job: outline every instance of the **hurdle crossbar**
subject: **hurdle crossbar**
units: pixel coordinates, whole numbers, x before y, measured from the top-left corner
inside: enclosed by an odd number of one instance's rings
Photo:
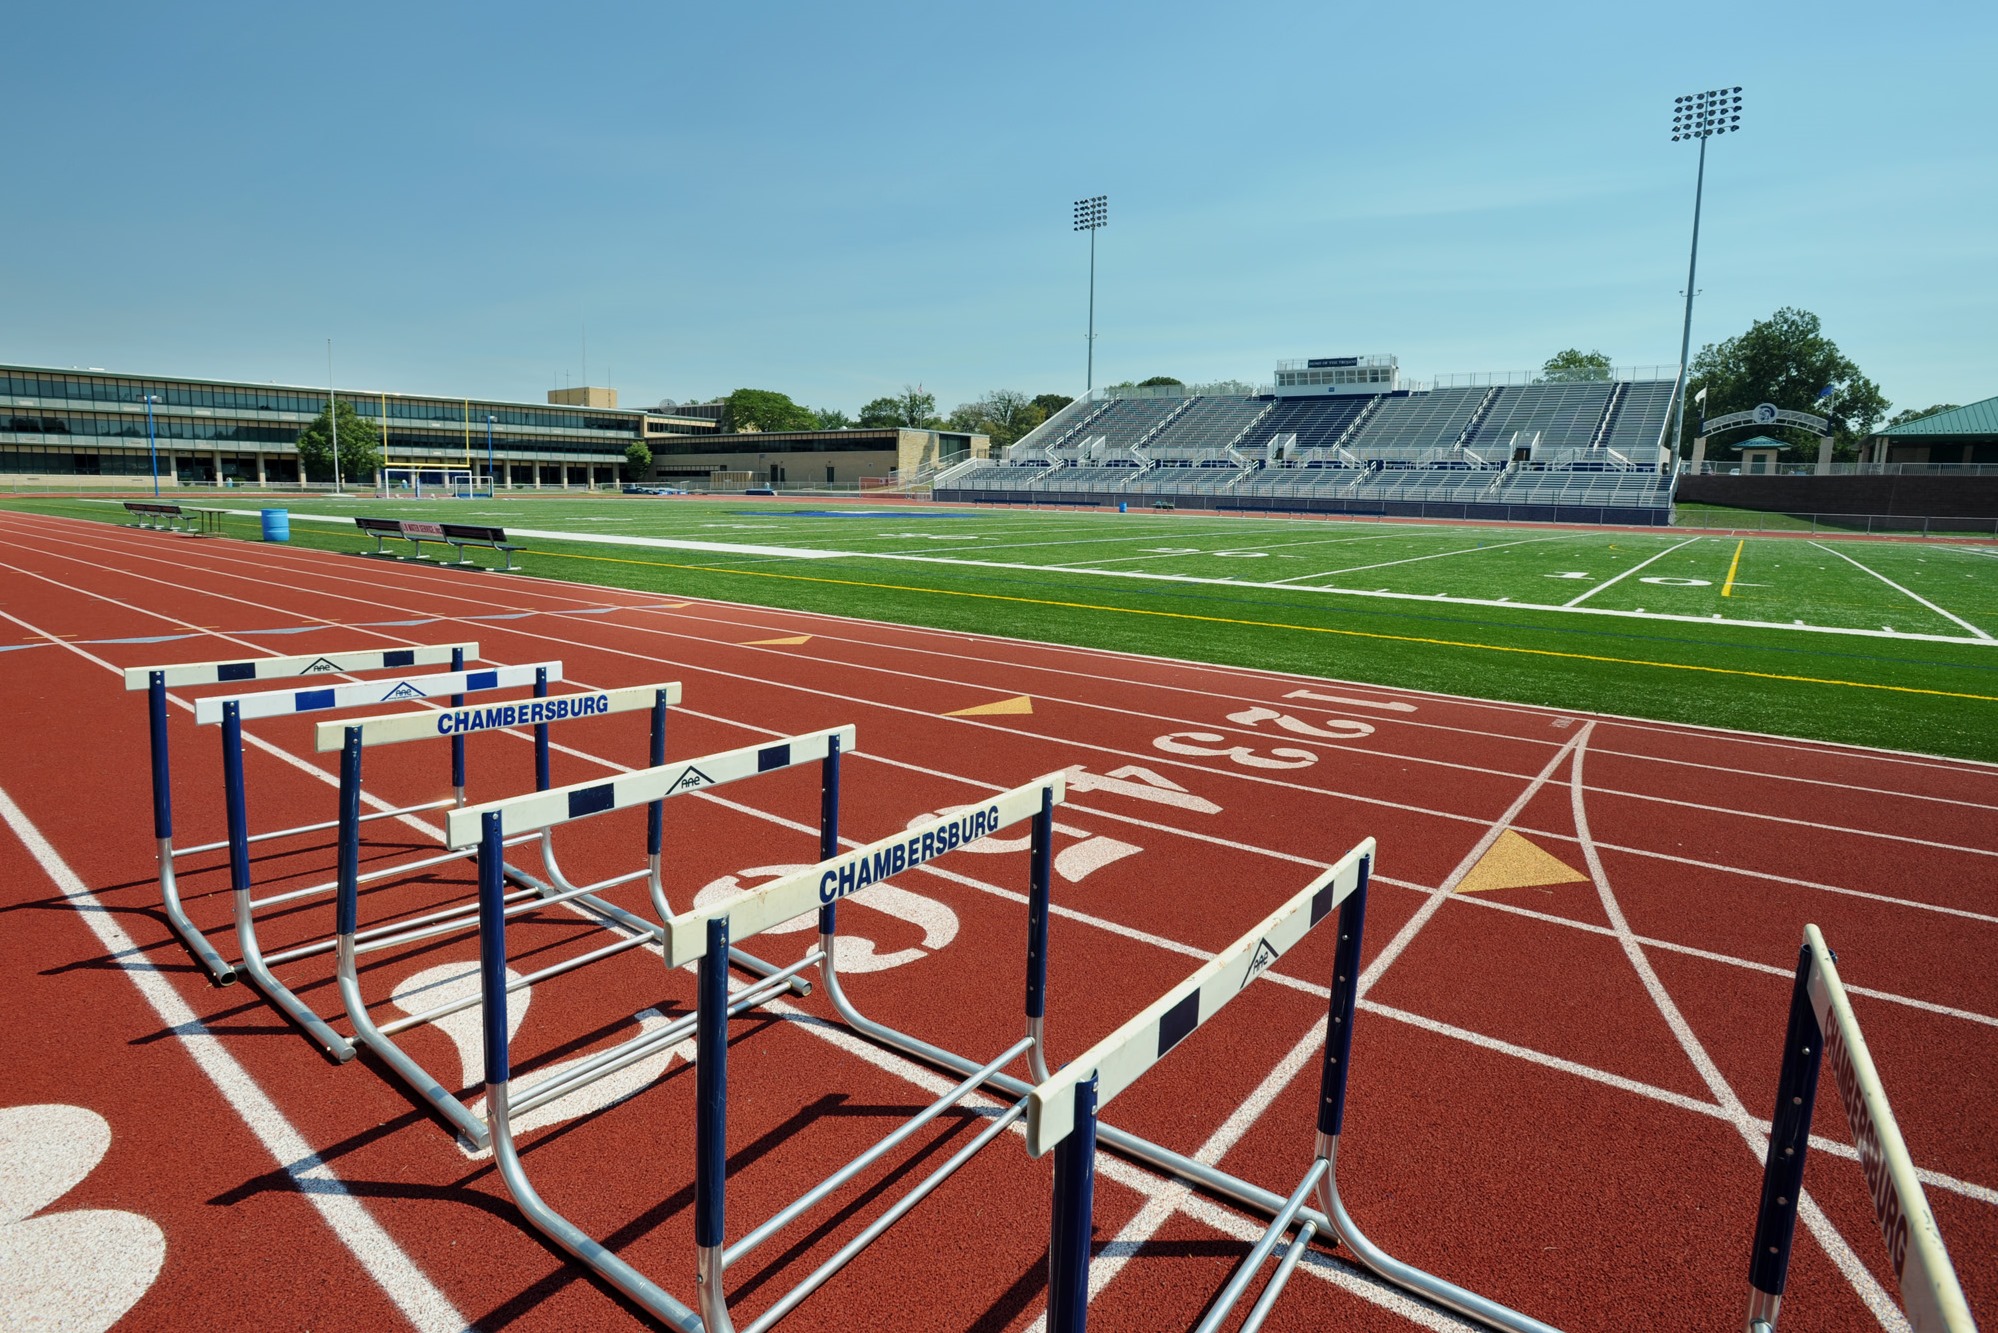
[[[546,669],[549,680],[561,680],[561,662],[469,669],[436,674],[354,682],[302,690],[282,690],[240,695],[203,698],[196,702],[196,722],[205,725],[220,723],[225,710],[233,705],[243,722],[314,711],[343,709],[374,704],[434,699],[450,695],[535,685],[538,673]]]
[[[1816,924],[1806,926],[1797,964],[1750,1266],[1750,1296],[1745,1333],[1776,1333],[1804,1176],[1819,1074],[1827,1059],[1849,1124],[1882,1238],[1899,1285],[1902,1305],[1913,1333],[1975,1333],[1976,1325],[1840,977],[1834,955]]]
[[[344,650],[321,654],[298,654],[255,659],[168,664],[124,669],[123,680],[126,691],[148,690],[149,743],[156,854],[162,905],[171,927],[217,985],[233,983],[237,973],[187,915],[179,896],[174,858],[198,851],[219,850],[230,845],[228,839],[179,850],[173,846],[173,792],[166,693],[169,688],[394,669],[462,662],[477,657],[479,647],[476,641],[451,644]],[[316,831],[332,827],[331,822],[306,826],[289,832]],[[251,841],[280,834],[252,835]]]

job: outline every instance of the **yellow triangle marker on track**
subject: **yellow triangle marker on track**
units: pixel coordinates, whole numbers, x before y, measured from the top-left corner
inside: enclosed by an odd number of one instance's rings
[[[1587,881],[1589,877],[1576,871],[1515,831],[1506,829],[1459,883],[1455,892],[1473,893],[1515,888],[1538,887]]]
[[[953,711],[943,715],[955,717],[1003,715],[1030,715],[1034,712],[1032,700],[1029,696],[1018,696],[1012,698]]]
[[[748,641],[740,646],[790,646],[801,645],[810,641],[813,636],[809,635],[779,638],[755,641]]]

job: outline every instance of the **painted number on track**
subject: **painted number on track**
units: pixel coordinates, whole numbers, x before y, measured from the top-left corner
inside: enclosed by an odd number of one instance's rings
[[[1082,840],[1057,849],[1054,860],[1054,870],[1071,883],[1079,882],[1098,869],[1141,852],[1142,848],[1057,821],[1052,825],[1056,836]],[[959,850],[977,854],[1000,854],[1025,851],[1031,846],[1031,833],[1014,838],[986,837],[967,845]],[[953,806],[916,817],[910,821],[910,828],[934,817],[944,817],[974,808],[970,806]]]
[[[1328,730],[1272,709],[1256,707],[1228,715],[1228,720],[1243,726],[1256,726],[1265,722],[1274,723],[1276,727],[1294,734],[1330,740],[1350,740],[1372,735],[1375,729],[1370,723],[1349,719],[1335,719],[1328,723]]]
[[[1225,737],[1217,733],[1181,732],[1159,737],[1153,741],[1154,747],[1166,753],[1203,757],[1225,757],[1240,766],[1263,769],[1297,769],[1310,766],[1319,760],[1315,752],[1278,746],[1264,756],[1248,745],[1227,746]]]

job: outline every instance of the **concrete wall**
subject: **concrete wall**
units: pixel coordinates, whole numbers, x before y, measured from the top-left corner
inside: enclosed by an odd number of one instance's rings
[[[1903,515],[1907,516],[1998,518],[1998,477],[1888,476],[1682,476],[1675,497],[1678,502],[1720,505],[1755,510],[1794,513]]]

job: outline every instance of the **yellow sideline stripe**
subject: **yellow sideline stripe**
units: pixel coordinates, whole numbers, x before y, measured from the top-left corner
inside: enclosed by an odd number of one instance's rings
[[[1730,597],[1746,538],[1739,540],[1731,561],[1729,570],[1720,593],[1724,597]]]
[[[1300,632],[1616,664],[1974,700],[1998,703],[1998,696],[1680,663],[1655,661],[1338,628],[1232,618],[1141,608],[1134,608],[949,589],[941,589],[670,562],[558,552],[533,549],[524,554],[556,558],[616,563],[721,574],[966,598],[1218,624],[1289,630]]]

